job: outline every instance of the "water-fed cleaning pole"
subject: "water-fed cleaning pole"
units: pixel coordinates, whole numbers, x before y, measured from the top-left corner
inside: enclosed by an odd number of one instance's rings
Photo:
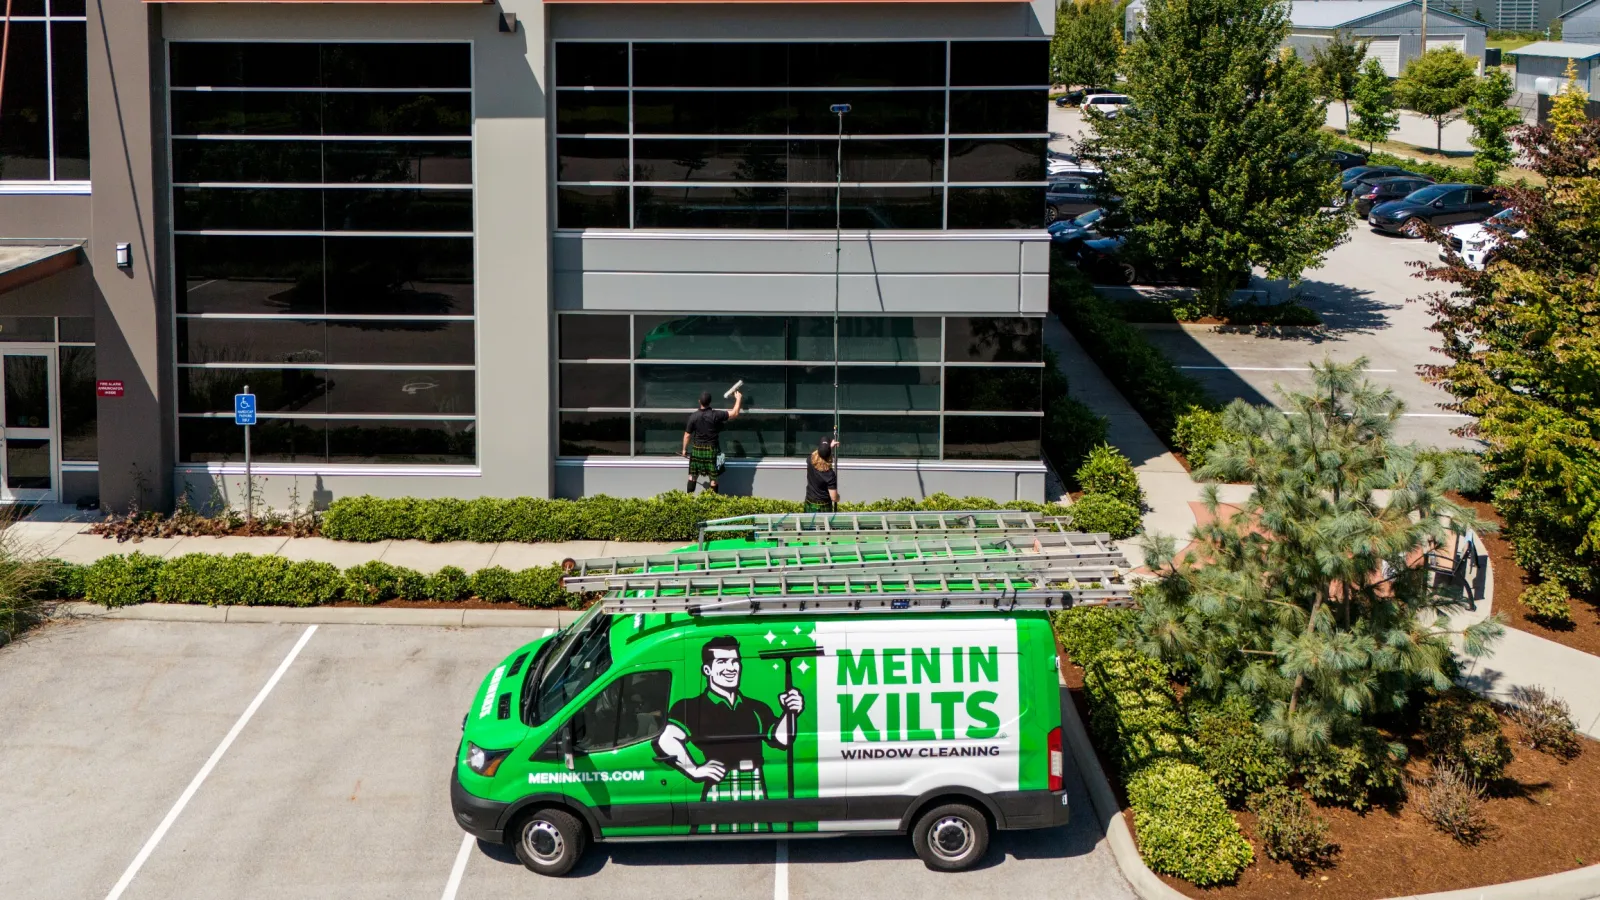
[[[839,388],[839,330],[840,280],[842,237],[842,144],[843,116],[853,108],[847,103],[830,105],[830,111],[838,116],[838,136],[836,146],[836,235],[835,258],[835,290],[833,320],[833,389],[834,410],[833,439],[838,440],[840,419]]]

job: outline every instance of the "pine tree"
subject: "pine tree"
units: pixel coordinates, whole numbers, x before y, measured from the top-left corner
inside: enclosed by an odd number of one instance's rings
[[[1515,158],[1510,136],[1511,130],[1521,124],[1521,117],[1518,111],[1505,105],[1515,91],[1512,80],[1503,69],[1493,68],[1478,80],[1474,92],[1466,107],[1465,117],[1474,129],[1470,143],[1476,148],[1473,165],[1475,176],[1482,184],[1491,185],[1496,182],[1499,172],[1511,166]]]
[[[1376,141],[1384,141],[1398,124],[1399,117],[1395,110],[1393,87],[1377,59],[1368,59],[1362,68],[1353,92],[1356,119],[1347,132],[1351,138],[1368,142],[1370,153]]]
[[[1257,265],[1274,277],[1293,278],[1320,264],[1327,251],[1347,237],[1344,213],[1322,210],[1337,188],[1326,161],[1325,106],[1318,101],[1310,71],[1294,56],[1277,50],[1288,33],[1287,7],[1277,0],[1151,0],[1138,40],[1124,50],[1123,68],[1132,109],[1115,117],[1095,117],[1083,152],[1102,167],[1109,192],[1121,199],[1110,226],[1127,235],[1131,259],[1170,271],[1197,288],[1200,311],[1217,311]]]
[[[1064,0],[1058,5],[1056,29],[1051,48],[1051,66],[1053,83],[1066,85],[1109,86],[1115,82],[1118,62],[1122,49],[1122,25],[1126,4],[1117,0]]]
[[[1445,47],[1428,51],[1410,62],[1396,84],[1397,98],[1402,105],[1432,120],[1436,126],[1436,151],[1442,154],[1442,128],[1459,117],[1461,109],[1472,95],[1476,80],[1474,63],[1454,48]]]
[[[1350,104],[1370,41],[1354,39],[1343,31],[1335,30],[1331,41],[1314,47],[1312,69],[1316,75],[1319,90],[1324,98],[1341,102],[1344,109],[1345,128],[1348,134],[1351,125]]]
[[[1283,409],[1236,402],[1224,413],[1225,427],[1245,437],[1215,448],[1197,476],[1210,481],[1249,481],[1253,493],[1234,516],[1223,515],[1213,483],[1205,494],[1214,521],[1194,528],[1195,550],[1175,563],[1170,539],[1147,549],[1147,563],[1164,571],[1155,589],[1141,597],[1138,649],[1178,666],[1189,675],[1192,688],[1212,697],[1244,697],[1262,713],[1263,732],[1288,750],[1303,751],[1351,741],[1373,715],[1403,709],[1408,693],[1418,686],[1450,687],[1451,634],[1440,614],[1463,602],[1456,594],[1434,586],[1423,554],[1478,523],[1472,511],[1450,500],[1445,492],[1471,490],[1479,482],[1476,467],[1466,456],[1433,454],[1393,441],[1393,429],[1404,407],[1388,389],[1378,389],[1362,376],[1366,359],[1313,366],[1314,393],[1285,393]],[[1481,654],[1502,628],[1492,619],[1461,632],[1468,654]]]

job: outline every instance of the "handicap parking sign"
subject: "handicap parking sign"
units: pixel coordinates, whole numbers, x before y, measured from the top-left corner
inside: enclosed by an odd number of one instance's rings
[[[256,425],[256,395],[249,393],[235,394],[234,417],[236,425]]]

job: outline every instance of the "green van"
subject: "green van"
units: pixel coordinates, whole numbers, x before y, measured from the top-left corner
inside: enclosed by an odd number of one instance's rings
[[[1053,827],[1066,823],[1057,656],[1046,612],[793,611],[753,614],[617,613],[598,602],[576,622],[511,654],[486,676],[468,712],[451,784],[452,809],[463,830],[486,841],[509,843],[527,867],[546,876],[568,873],[590,841],[644,840],[683,836],[910,834],[917,853],[930,868],[954,871],[971,866],[985,854],[991,830]]]

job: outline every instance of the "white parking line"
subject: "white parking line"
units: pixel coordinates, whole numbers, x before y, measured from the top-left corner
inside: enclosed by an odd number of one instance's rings
[[[1233,366],[1208,366],[1184,365],[1177,368],[1189,370],[1239,371],[1262,372],[1296,372],[1311,371],[1310,367],[1303,366],[1287,367],[1255,367]],[[1362,370],[1366,373],[1398,373],[1396,369],[1369,369]]]
[[[469,860],[474,842],[472,835],[464,834],[462,842],[443,893],[440,900],[455,900]]]
[[[108,894],[106,900],[118,900],[196,792],[256,712],[318,628],[314,623],[306,629],[281,663],[186,788]]]
[[[788,866],[789,848],[786,840],[778,840],[776,844],[775,877],[774,884],[774,900],[788,900],[789,893],[788,886]]]

